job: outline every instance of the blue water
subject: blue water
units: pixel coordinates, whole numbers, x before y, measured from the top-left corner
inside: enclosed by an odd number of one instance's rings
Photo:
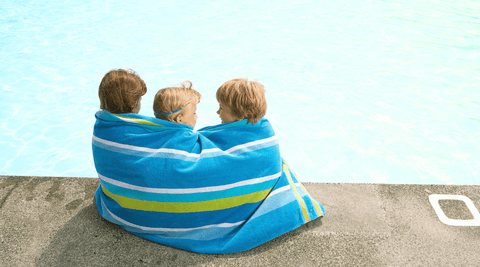
[[[91,151],[91,139],[95,112],[99,107],[97,91],[102,76],[112,68],[128,67],[137,71],[146,82],[149,92],[143,97],[141,115],[152,115],[153,96],[158,89],[190,80],[203,97],[197,112],[199,117],[196,129],[219,123],[215,91],[224,81],[239,77],[254,78],[266,86],[268,106],[267,118],[271,121],[278,136],[282,153],[302,181],[321,182],[480,184],[480,2],[472,0],[460,1],[271,1],[265,4],[254,1],[180,1],[143,1],[141,5],[119,1],[87,1],[34,2],[22,1],[2,1],[0,11],[0,148],[0,175],[24,175],[96,177]]]

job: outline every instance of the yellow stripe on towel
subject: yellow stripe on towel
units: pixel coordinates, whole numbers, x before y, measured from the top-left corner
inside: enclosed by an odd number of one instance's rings
[[[147,211],[179,213],[200,212],[205,211],[212,211],[226,209],[249,203],[255,203],[264,200],[271,190],[272,188],[239,196],[196,202],[160,202],[141,200],[127,197],[115,194],[112,193],[102,186],[102,189],[105,194],[117,202],[121,207],[131,209]]]
[[[307,195],[311,198],[314,205],[316,211],[319,216],[324,215],[319,205],[316,200],[312,197],[311,196],[308,192],[303,185],[304,184],[299,183],[301,187]],[[297,181],[298,181],[298,177],[297,179],[295,172],[292,171],[293,174]],[[287,162],[285,160],[284,162],[288,168],[290,168]]]
[[[305,221],[306,222],[310,221],[310,219],[306,205],[304,201],[299,195],[296,189],[296,187],[290,175],[290,173],[288,165],[287,166],[286,161],[284,161],[284,163],[282,166],[282,168],[285,172],[287,176],[287,178],[296,196],[301,208]]]
[[[135,122],[141,124],[157,126],[161,126],[164,127],[163,125],[157,124],[143,119],[133,118],[122,116],[116,114],[112,114],[114,115],[120,118],[121,118],[134,121]]]
[[[323,212],[320,207],[316,200],[312,197],[311,196],[308,192],[303,185],[303,184],[300,183],[301,186],[305,193],[311,198],[314,205],[316,211],[319,216],[323,216],[324,215]]]

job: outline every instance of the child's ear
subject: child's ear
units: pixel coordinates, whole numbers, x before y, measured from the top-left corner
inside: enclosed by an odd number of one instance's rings
[[[175,120],[176,123],[182,123],[183,116],[181,115],[180,115],[176,117]]]

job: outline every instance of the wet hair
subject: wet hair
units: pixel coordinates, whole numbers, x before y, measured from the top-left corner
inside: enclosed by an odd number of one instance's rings
[[[179,115],[184,115],[185,110],[183,108],[191,103],[199,103],[201,98],[201,94],[195,90],[194,90],[190,81],[185,81],[178,85],[174,85],[176,86],[160,89],[156,94],[154,100],[153,109],[154,113],[171,113],[167,115],[155,114],[156,118],[170,121],[175,122]],[[174,113],[181,108],[182,110]]]
[[[100,109],[106,110],[112,113],[132,113],[138,105],[141,97],[148,91],[145,83],[135,71],[130,69],[113,69],[105,74],[99,86]]]
[[[247,118],[249,123],[255,124],[257,122],[266,114],[267,106],[265,95],[265,90],[263,85],[255,81],[250,81],[244,78],[238,78],[226,82],[220,86],[216,93],[216,99],[221,105],[229,107],[234,115],[239,118]]]

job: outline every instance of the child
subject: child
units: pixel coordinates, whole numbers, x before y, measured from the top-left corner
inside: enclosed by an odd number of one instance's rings
[[[135,71],[131,69],[114,69],[105,74],[99,86],[100,109],[106,110],[111,113],[139,113],[141,106],[141,97],[148,91],[145,83]]]
[[[216,113],[220,116],[222,123],[226,123],[248,119],[248,123],[254,124],[257,122],[266,114],[267,106],[264,87],[259,83],[255,81],[250,81],[247,79],[239,78],[241,79],[233,79],[222,84],[216,92],[216,98],[219,103],[219,109]]]
[[[187,125],[194,128],[197,120],[196,107],[201,98],[201,94],[192,88],[192,83],[188,80],[177,86],[161,89],[156,93],[153,106],[154,113],[156,118]]]

